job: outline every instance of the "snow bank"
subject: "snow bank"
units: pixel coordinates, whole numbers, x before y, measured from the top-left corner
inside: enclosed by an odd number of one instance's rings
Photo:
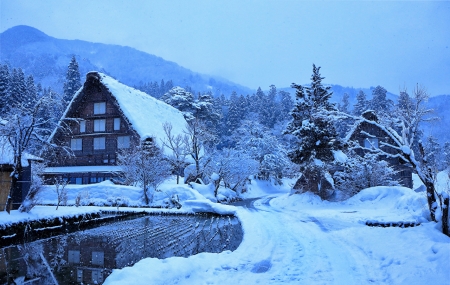
[[[143,191],[140,187],[117,185],[108,180],[100,183],[81,185],[66,185],[68,199],[67,200],[67,205],[75,205],[75,201],[79,195],[81,199],[81,205],[106,206],[110,206],[114,205],[136,207],[147,206],[143,201]],[[176,184],[176,179],[173,177],[164,182],[154,194],[152,206],[163,207],[173,206],[170,201],[175,198],[181,203],[186,200],[201,199],[206,199],[196,191],[192,189],[187,185],[183,184]],[[38,199],[40,204],[49,205],[57,205],[57,200],[56,187],[53,185],[46,185],[43,190],[39,194]]]

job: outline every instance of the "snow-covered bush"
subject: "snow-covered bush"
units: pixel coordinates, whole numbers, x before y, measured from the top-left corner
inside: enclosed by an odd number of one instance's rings
[[[395,177],[397,173],[386,161],[379,159],[377,155],[368,153],[363,157],[362,157],[353,153],[348,155],[348,159],[344,162],[337,162],[338,168],[339,170],[334,173],[335,186],[344,193],[346,197],[350,197],[356,194],[363,189],[378,186],[396,186],[400,184]]]
[[[234,132],[233,136],[236,142],[236,148],[247,154],[253,159],[259,163],[258,170],[255,174],[261,179],[269,180],[270,179],[274,179],[276,183],[281,183],[281,179],[290,167],[291,166],[291,162],[287,156],[287,152],[283,146],[274,135],[271,134],[268,128],[257,122],[250,120],[244,120],[239,128]]]
[[[220,186],[231,189],[236,192],[240,192],[245,191],[246,182],[248,181],[249,176],[258,173],[259,166],[257,161],[255,160],[242,150],[230,149],[222,149],[221,151],[217,151],[212,157],[210,162],[205,169],[205,177],[208,179],[204,182],[208,183],[213,181],[215,186],[215,196],[217,196]]]
[[[153,196],[154,192],[158,187],[170,174],[171,169],[169,164],[163,157],[160,149],[155,146],[153,142],[149,141],[148,143],[123,151],[118,154],[118,165],[122,167],[123,171],[123,177],[128,184],[135,184],[143,188],[143,199],[145,204],[153,203]]]

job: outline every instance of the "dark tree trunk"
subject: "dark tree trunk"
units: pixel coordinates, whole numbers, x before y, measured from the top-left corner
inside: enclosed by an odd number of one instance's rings
[[[450,236],[449,229],[449,219],[448,221],[449,215],[449,200],[450,200],[448,195],[446,195],[443,197],[442,214],[442,230],[445,235]]]
[[[435,194],[435,190],[434,183],[425,181],[424,181],[421,182],[425,182],[427,199],[428,205],[429,207],[431,220],[436,222],[437,221],[435,215],[437,207],[437,202]]]
[[[12,209],[16,210],[21,206],[17,203],[20,203],[22,199],[22,191],[21,186],[19,182],[21,179],[22,168],[20,164],[18,165],[17,165],[13,172],[11,179],[11,183],[10,192],[7,201],[6,206],[6,210],[9,214]]]

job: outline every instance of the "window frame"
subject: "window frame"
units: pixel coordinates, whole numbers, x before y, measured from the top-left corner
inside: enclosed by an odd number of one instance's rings
[[[131,144],[131,137],[129,136],[118,136],[117,139],[117,148],[120,149],[126,149],[130,148]],[[124,145],[124,141],[125,142],[127,143],[125,147]]]
[[[93,149],[96,150],[105,150],[106,148],[106,137],[95,137],[93,140]],[[99,149],[99,145],[100,143],[100,147]]]
[[[113,126],[113,130],[116,131],[120,131],[121,119],[119,118],[114,118]]]
[[[86,131],[86,122],[87,121],[83,120],[79,122],[79,129],[80,133],[85,133]]]
[[[71,138],[70,143],[70,147],[72,151],[82,151],[83,149],[83,142],[82,138]]]
[[[104,101],[102,102],[98,102],[94,103],[94,109],[93,111],[94,115],[105,114],[106,114],[106,102]]]
[[[94,132],[105,132],[106,130],[106,119],[95,119],[94,122]]]

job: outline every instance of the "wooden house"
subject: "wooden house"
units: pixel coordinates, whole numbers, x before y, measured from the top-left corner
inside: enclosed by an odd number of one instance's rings
[[[362,148],[356,150],[357,154],[363,156],[366,151],[365,149],[378,148],[383,147],[381,143],[382,142],[393,145],[395,144],[387,133],[386,133],[379,127],[364,120],[357,121],[346,137],[346,141],[353,141],[358,143]],[[389,163],[397,172],[397,179],[402,186],[413,188],[412,179],[412,167],[405,161],[400,158],[394,157],[385,157],[387,156],[381,158]],[[378,119],[376,115],[373,111],[367,111],[361,115],[367,120],[378,122]],[[384,147],[383,151],[390,154],[395,154],[395,150],[389,147]]]
[[[86,184],[100,182],[110,178],[122,170],[116,165],[117,154],[120,150],[127,149],[142,143],[150,141],[162,148],[162,140],[166,138],[162,125],[167,122],[172,124],[172,131],[174,135],[182,134],[186,124],[185,120],[181,112],[169,105],[152,97],[147,94],[125,85],[106,75],[98,72],[89,72],[86,76],[86,80],[84,84],[73,97],[61,119],[58,126],[50,137],[50,142],[61,147],[52,157],[48,167],[45,171],[47,179],[56,176],[68,180],[73,184]],[[163,149],[167,155],[169,150]]]
[[[11,174],[14,168],[14,154],[10,144],[6,138],[0,136],[0,211],[4,211],[9,194],[10,196],[11,184]],[[27,195],[29,191],[32,180],[31,169],[31,164],[42,161],[42,159],[28,153],[22,153],[22,167],[21,180],[19,181],[20,191],[13,192],[12,201],[12,209],[18,209]]]

